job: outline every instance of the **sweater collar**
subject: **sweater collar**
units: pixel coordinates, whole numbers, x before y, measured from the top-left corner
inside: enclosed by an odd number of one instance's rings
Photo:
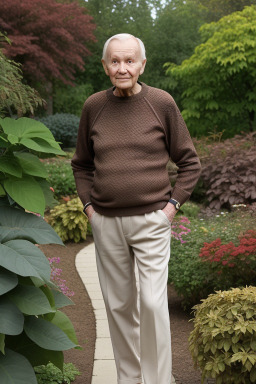
[[[140,82],[137,82],[141,85],[141,89],[140,92],[131,96],[123,97],[115,96],[113,93],[115,87],[112,87],[107,90],[107,95],[108,99],[114,102],[121,103],[128,103],[140,100],[141,99],[145,96],[148,90],[148,86],[144,83]]]

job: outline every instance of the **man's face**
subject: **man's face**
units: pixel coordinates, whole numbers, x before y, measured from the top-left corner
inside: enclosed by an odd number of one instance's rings
[[[142,61],[141,55],[141,51],[138,42],[133,38],[129,38],[131,39],[121,41],[116,39],[112,40],[109,44],[106,54],[106,61],[102,60],[105,72],[109,76],[112,83],[116,88],[122,92],[128,92],[128,94],[136,93],[136,89],[138,77],[143,73],[146,63],[146,59]]]

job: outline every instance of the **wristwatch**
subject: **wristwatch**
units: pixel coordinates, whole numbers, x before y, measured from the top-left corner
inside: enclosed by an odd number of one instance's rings
[[[174,199],[171,198],[169,201],[172,205],[173,204],[177,211],[178,210],[180,209],[180,203]]]
[[[93,204],[90,202],[89,202],[85,204],[83,208],[83,211],[86,216],[88,216],[86,212],[86,208],[91,205]]]

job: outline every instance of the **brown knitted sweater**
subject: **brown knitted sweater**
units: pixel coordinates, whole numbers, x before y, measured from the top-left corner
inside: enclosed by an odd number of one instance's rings
[[[71,162],[77,187],[78,195],[84,204],[91,201],[94,208],[98,213],[108,216],[127,216],[147,213],[164,207],[171,197],[183,204],[189,197],[200,175],[201,166],[190,136],[183,119],[172,97],[164,91],[140,83],[142,87],[141,91],[133,96],[125,97],[118,97],[113,95],[113,88],[95,94],[88,98],[84,105],[80,122],[78,136],[76,152]],[[178,167],[178,175],[173,191],[170,185],[166,166],[170,157]]]

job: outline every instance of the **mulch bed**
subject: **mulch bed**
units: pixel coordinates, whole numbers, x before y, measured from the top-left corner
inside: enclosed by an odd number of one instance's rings
[[[58,267],[62,269],[62,273],[61,278],[66,280],[66,283],[69,289],[76,293],[72,298],[76,306],[70,306],[62,309],[70,318],[75,328],[79,343],[83,348],[83,350],[70,350],[65,352],[65,362],[73,362],[82,374],[75,379],[75,384],[91,384],[96,334],[95,322],[95,318],[91,303],[87,293],[75,267],[75,257],[80,250],[93,241],[92,237],[89,235],[87,240],[78,244],[68,243],[65,247],[56,245],[46,245],[40,247],[47,257],[60,257],[61,261]],[[192,315],[183,311],[180,304],[181,300],[176,293],[172,286],[168,286],[169,307],[172,338],[173,372],[177,384],[201,384],[201,377],[200,372],[194,369],[193,364],[188,347],[188,340],[189,334],[193,327],[192,322],[188,322]],[[101,383],[104,384],[116,384],[114,383]]]

